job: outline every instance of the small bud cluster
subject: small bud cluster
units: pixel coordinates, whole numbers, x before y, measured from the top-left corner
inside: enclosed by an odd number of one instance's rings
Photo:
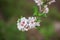
[[[43,0],[34,0],[37,5],[37,7],[38,5],[40,9],[40,13],[42,11],[44,13],[48,13],[49,11],[48,5],[50,5],[56,1],[54,0],[52,0],[48,2],[45,4],[44,4]],[[42,6],[43,4],[43,8],[42,10]]]

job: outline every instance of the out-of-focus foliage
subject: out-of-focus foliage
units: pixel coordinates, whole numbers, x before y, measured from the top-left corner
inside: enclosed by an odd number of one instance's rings
[[[23,0],[0,0],[0,10],[2,13],[0,13],[1,14],[2,14],[3,17],[0,21],[0,40],[26,40],[26,34],[27,36],[26,32],[22,32],[18,30],[16,24],[17,18],[21,17],[19,16],[24,16],[29,17],[27,16],[32,16],[33,10],[34,9],[32,9],[35,4],[31,1]],[[40,32],[44,35],[46,40],[49,40],[49,36],[50,38],[54,32],[54,29],[51,23],[52,23],[52,21],[56,20],[60,20],[60,15],[56,7],[52,7],[51,9],[50,7],[50,11],[47,15],[47,18],[42,19],[41,25],[42,24],[40,28],[39,26],[39,30],[38,28],[39,32]]]

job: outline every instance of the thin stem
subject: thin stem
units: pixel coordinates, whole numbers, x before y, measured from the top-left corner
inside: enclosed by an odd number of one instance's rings
[[[39,12],[42,12],[42,9],[40,4],[39,8]]]

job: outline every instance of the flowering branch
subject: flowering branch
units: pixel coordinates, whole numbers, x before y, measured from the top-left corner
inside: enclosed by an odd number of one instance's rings
[[[45,18],[46,15],[49,11],[48,5],[51,5],[54,1],[55,3],[55,0],[47,1],[48,2],[43,2],[43,0],[34,0],[38,7],[35,6],[34,8],[34,12],[32,17],[27,17],[29,18],[23,17],[22,16],[19,20],[18,18],[17,24],[17,28],[22,31],[27,31],[31,29],[36,28],[36,26],[40,26],[41,18],[43,15]],[[39,10],[38,12],[38,8],[39,6]]]

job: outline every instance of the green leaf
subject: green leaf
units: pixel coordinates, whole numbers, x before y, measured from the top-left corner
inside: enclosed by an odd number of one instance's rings
[[[35,5],[34,8],[34,14],[32,15],[37,16],[38,12],[38,9]]]
[[[43,13],[38,13],[38,16],[43,16],[45,14]]]
[[[37,16],[37,13],[32,14],[35,16]]]
[[[41,17],[37,18],[36,22],[37,20],[37,22],[41,22],[41,18],[39,18]]]
[[[40,30],[40,27],[39,26],[35,27],[38,29],[36,30]]]
[[[39,12],[38,16],[42,16],[44,14],[40,14]]]
[[[39,13],[38,16],[42,17],[46,17],[48,16],[44,13]]]
[[[19,17],[22,18],[24,16]]]
[[[46,13],[45,15],[44,13],[44,17],[47,17]]]

